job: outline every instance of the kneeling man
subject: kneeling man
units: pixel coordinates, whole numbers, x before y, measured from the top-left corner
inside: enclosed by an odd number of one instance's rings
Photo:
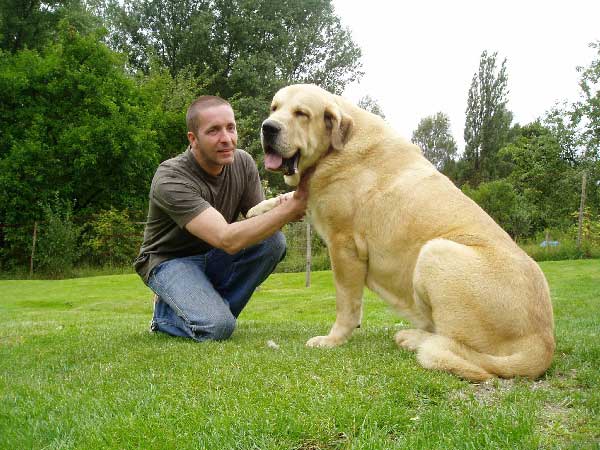
[[[227,339],[233,332],[237,318],[246,305],[255,289],[274,269],[285,254],[286,242],[280,228],[288,222],[299,220],[304,216],[307,202],[306,188],[301,186],[293,196],[281,196],[279,205],[267,214],[240,221],[235,220],[265,198],[255,162],[247,152],[236,148],[237,134],[234,113],[228,101],[214,96],[202,96],[192,103],[186,117],[189,145],[185,152],[161,164],[155,174],[150,188],[148,217],[142,247],[134,265],[138,273],[156,295],[151,330],[201,341]]]

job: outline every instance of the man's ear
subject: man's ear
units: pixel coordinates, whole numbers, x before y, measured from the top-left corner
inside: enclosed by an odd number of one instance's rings
[[[331,145],[334,150],[341,150],[348,141],[350,137],[353,125],[353,119],[342,111],[337,105],[328,105],[325,110],[324,117],[326,127],[329,131],[331,136]]]
[[[188,131],[187,134],[187,136],[189,144],[193,146],[196,140],[196,137],[194,133]]]

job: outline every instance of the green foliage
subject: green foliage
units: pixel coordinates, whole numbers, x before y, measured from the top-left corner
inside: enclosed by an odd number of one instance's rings
[[[70,275],[80,255],[80,251],[78,239],[80,230],[73,222],[72,213],[70,205],[62,206],[60,200],[56,199],[53,206],[44,205],[44,221],[40,224],[34,260],[34,267],[36,271],[41,271],[52,277],[62,277]]]
[[[450,161],[453,161],[457,150],[456,143],[450,131],[450,120],[448,116],[441,112],[439,112],[434,115],[421,119],[416,130],[413,132],[411,140],[421,148],[425,157],[441,171]]]
[[[313,0],[276,2],[253,0],[220,1],[173,0],[161,1],[71,0],[0,0],[0,222],[12,225],[0,235],[2,266],[25,263],[33,222],[43,217],[43,208],[55,195],[72,205],[74,218],[82,218],[101,210],[145,210],[151,177],[159,162],[182,152],[186,145],[185,113],[192,100],[200,94],[218,94],[231,101],[237,116],[240,146],[248,149],[263,169],[258,129],[268,113],[270,99],[277,89],[291,82],[314,82],[339,93],[360,75],[360,51],[335,14],[330,0]],[[286,189],[280,176],[262,173],[276,192]],[[126,55],[119,55],[103,44],[103,40]],[[106,31],[97,31],[100,25],[106,25]]]
[[[497,154],[500,148],[507,142],[512,115],[506,108],[508,90],[507,85],[506,58],[497,71],[496,66],[497,52],[490,55],[485,50],[481,55],[478,73],[474,74],[468,95],[464,136],[466,146],[464,155],[465,165],[460,182],[467,181],[476,186],[483,181],[489,181],[498,178],[497,169]]]
[[[88,11],[86,3],[90,3],[95,0],[0,0],[0,49],[13,53],[24,49],[41,50],[56,39],[60,29],[59,23],[66,20],[81,33],[87,34],[101,26],[101,20]]]
[[[595,58],[588,67],[577,68],[581,74],[579,85],[580,89],[580,99],[566,113],[570,120],[570,129],[576,128],[574,132],[580,153],[578,160],[582,173],[586,171],[588,178],[586,202],[596,213],[600,213],[600,40],[589,44],[596,52]]]
[[[0,0],[0,48],[14,53],[25,48],[34,49],[42,48],[52,36],[60,20],[65,17],[69,5],[78,2],[69,0]]]
[[[581,141],[584,146],[585,150],[583,157],[587,160],[597,164],[600,160],[600,40],[589,44],[597,52],[596,59],[592,61],[589,67],[580,67],[578,69],[581,74],[579,85],[581,90],[581,95],[580,99],[574,106],[571,116],[574,123],[581,124],[585,127],[581,133]]]
[[[139,228],[132,221],[127,211],[118,211],[113,208],[108,210],[102,211],[96,215],[95,219],[89,222],[85,226],[84,245],[87,251],[87,258],[96,265],[123,266],[130,265],[137,254],[141,244],[141,236]]]
[[[545,240],[545,233],[539,233],[533,238],[520,242],[520,247],[531,257],[537,261],[556,261],[567,260],[590,259],[600,259],[600,245],[591,243],[590,241],[585,241],[578,247],[576,240],[576,231],[574,235],[572,228],[565,231],[557,230],[549,233],[550,239],[558,241],[560,245],[543,247],[539,244]]]
[[[470,197],[477,203],[506,231],[514,238],[516,238],[528,235],[531,225],[530,207],[522,196],[520,196],[511,183],[505,180],[497,180],[491,182],[481,183],[477,188],[473,189],[467,184],[463,186],[463,192]]]
[[[155,134],[147,117],[147,112],[134,80],[123,72],[123,61],[98,40],[98,36],[80,34],[64,22],[60,30],[58,42],[47,47],[42,53],[26,50],[14,54],[0,53],[0,166],[0,216],[6,223],[25,224],[38,220],[42,213],[40,205],[48,204],[54,195],[73,204],[74,215],[82,214],[108,207],[143,209],[152,175],[158,161]],[[21,233],[20,229],[9,229],[7,240],[10,246],[20,240],[10,234]],[[7,249],[13,255],[22,253],[22,248]]]
[[[499,152],[499,160],[510,168],[510,175],[506,178],[518,191],[524,198],[527,204],[532,205],[531,215],[533,231],[537,232],[552,227],[563,227],[568,226],[570,212],[578,208],[579,202],[579,193],[580,177],[572,164],[564,156],[563,150],[555,136],[537,121],[521,128],[516,138]]]
[[[585,202],[596,213],[600,213],[600,41],[589,44],[597,53],[595,58],[588,67],[579,67],[578,70],[581,74],[579,83],[580,91],[580,98],[573,104],[555,108],[545,117],[545,124],[549,127],[561,146],[564,158],[577,168],[579,180],[585,172],[588,178]]]
[[[158,149],[158,160],[163,161],[173,157],[182,152],[188,144],[186,136],[187,131],[185,117],[187,109],[202,89],[201,81],[193,75],[193,69],[189,67],[182,70],[173,78],[168,71],[157,63],[152,66],[148,75],[138,75],[138,82],[142,103],[144,107],[144,113],[147,117],[148,122],[146,126],[153,132],[152,139]]]
[[[286,0],[277,2],[250,0],[219,0],[208,2],[189,0],[150,0],[143,2],[129,0],[122,3],[112,2],[106,14],[112,32],[108,40],[113,47],[129,54],[131,66],[146,71],[152,55],[174,76],[190,64],[195,68],[195,74],[207,80],[207,91],[228,98],[236,95],[265,97],[272,95],[276,88],[293,81],[310,81],[337,92],[342,92],[345,85],[355,79],[358,74],[360,51],[351,38],[349,31],[342,27],[330,0]]]
[[[582,243],[596,246],[600,246],[600,215],[592,213],[591,208],[586,206],[583,211],[581,233],[581,239]],[[579,234],[579,211],[571,212],[571,217],[574,223],[569,229],[570,235],[575,240]]]

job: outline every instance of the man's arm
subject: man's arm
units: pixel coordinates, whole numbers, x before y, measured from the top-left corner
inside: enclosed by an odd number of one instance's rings
[[[247,247],[257,243],[269,237],[287,223],[301,219],[305,213],[308,196],[304,186],[295,192],[293,196],[282,196],[280,204],[265,214],[229,224],[221,214],[214,208],[209,208],[205,210],[185,225],[187,231],[216,248],[220,248],[229,254],[234,254]]]

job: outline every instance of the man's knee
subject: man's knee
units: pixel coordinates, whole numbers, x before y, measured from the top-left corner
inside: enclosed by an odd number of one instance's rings
[[[213,340],[225,340],[229,338],[235,330],[236,324],[236,318],[231,314],[224,314],[212,318],[212,321],[208,327],[203,327],[206,334],[203,338]]]

